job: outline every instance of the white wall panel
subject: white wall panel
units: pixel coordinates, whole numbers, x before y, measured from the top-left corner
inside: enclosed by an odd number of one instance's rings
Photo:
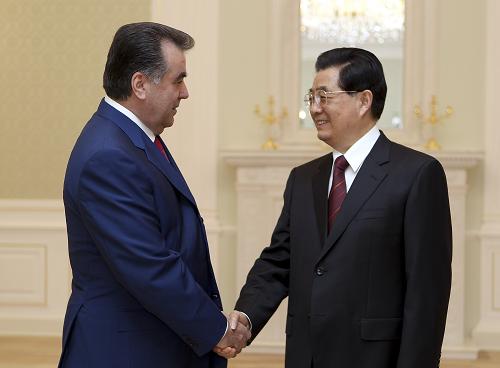
[[[67,301],[69,295],[71,274],[68,259],[64,212],[61,201],[53,200],[0,200],[0,335],[60,335]]]
[[[497,312],[500,312],[500,250],[495,252],[494,252],[492,260],[492,284],[493,304],[492,309]]]
[[[18,304],[45,305],[47,301],[47,287],[46,289],[47,271],[46,248],[44,245],[4,244],[0,244],[0,304]]]

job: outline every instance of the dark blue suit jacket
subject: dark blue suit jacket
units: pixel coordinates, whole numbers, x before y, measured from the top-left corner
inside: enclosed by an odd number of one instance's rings
[[[86,125],[76,143],[68,163],[64,186],[64,195],[70,259],[73,272],[72,292],[65,317],[60,367],[149,367],[185,367],[202,368],[225,367],[227,362],[210,351],[222,336],[227,327],[210,261],[205,229],[194,199],[172,157],[169,163],[142,130],[134,122],[102,100],[97,111]]]

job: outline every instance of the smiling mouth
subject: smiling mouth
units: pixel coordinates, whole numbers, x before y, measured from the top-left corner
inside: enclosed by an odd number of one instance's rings
[[[317,127],[324,125],[328,123],[328,121],[326,120],[318,120],[316,121],[315,122],[316,126],[319,126]]]

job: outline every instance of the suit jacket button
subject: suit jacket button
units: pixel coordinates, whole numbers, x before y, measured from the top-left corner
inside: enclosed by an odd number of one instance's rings
[[[219,300],[219,295],[215,293],[211,295],[213,299],[217,300],[218,298]]]
[[[325,273],[324,269],[323,269],[320,267],[319,266],[316,270],[316,274],[317,276],[321,276]]]

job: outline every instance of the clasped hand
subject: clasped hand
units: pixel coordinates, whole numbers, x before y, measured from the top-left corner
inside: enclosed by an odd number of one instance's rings
[[[213,351],[226,359],[233,358],[240,353],[243,348],[247,346],[247,342],[251,337],[249,322],[245,315],[237,311],[233,311],[228,318],[229,327],[226,333],[214,348]]]

